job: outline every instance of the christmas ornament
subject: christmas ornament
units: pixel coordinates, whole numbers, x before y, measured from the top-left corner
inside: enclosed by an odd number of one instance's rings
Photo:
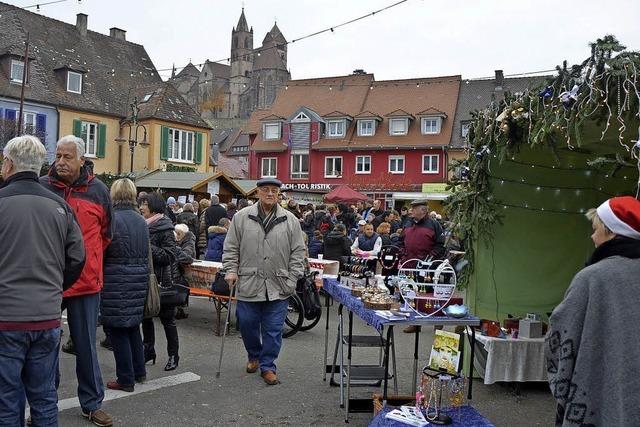
[[[553,93],[553,89],[552,86],[547,86],[546,88],[542,90],[539,94],[539,97],[545,99],[552,97]]]
[[[574,85],[572,89],[569,91],[562,92],[559,97],[565,109],[569,109],[577,100],[577,94],[579,90],[579,86],[578,85]]]

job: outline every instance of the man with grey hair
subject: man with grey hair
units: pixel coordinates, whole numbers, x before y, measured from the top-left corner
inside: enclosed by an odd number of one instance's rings
[[[76,354],[76,372],[78,383],[78,397],[83,415],[98,426],[107,427],[113,424],[112,418],[100,408],[104,397],[104,388],[98,361],[96,346],[96,332],[101,290],[103,285],[103,255],[112,238],[112,206],[108,188],[94,176],[92,163],[84,158],[85,149],[84,140],[68,134],[57,142],[55,162],[47,175],[39,180],[43,186],[66,200],[75,213],[82,232],[87,253],[87,261],[79,278],[64,294],[63,306],[67,308],[67,316],[72,344],[71,350]]]
[[[220,205],[219,198],[217,195],[212,195],[210,201],[211,199],[211,204],[205,213],[205,228],[207,231],[210,227],[218,225],[221,218],[227,218],[227,212],[225,208]]]
[[[0,193],[0,272],[0,374],[0,425],[24,426],[25,395],[29,402],[33,425],[58,426],[56,378],[59,356],[61,307],[63,290],[75,283],[83,270],[85,253],[81,231],[70,208],[64,200],[39,185],[38,174],[46,154],[45,148],[37,138],[32,136],[23,136],[11,139],[3,150],[4,158],[0,171],[4,180]],[[16,210],[14,206],[28,204],[30,209]]]

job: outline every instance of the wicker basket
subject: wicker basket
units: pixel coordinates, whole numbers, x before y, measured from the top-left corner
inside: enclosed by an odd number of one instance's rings
[[[398,407],[404,405],[415,405],[415,396],[403,395],[393,395],[387,397],[387,406],[394,406]],[[373,400],[373,410],[374,416],[378,414],[383,408],[383,395],[375,393],[372,398]]]
[[[211,267],[194,264],[186,267],[185,270],[184,276],[186,280],[189,287],[204,289],[211,289],[211,286],[215,279],[216,274],[219,269]]]

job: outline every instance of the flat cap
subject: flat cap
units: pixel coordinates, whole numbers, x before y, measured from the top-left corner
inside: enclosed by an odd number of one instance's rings
[[[283,187],[282,186],[282,182],[279,180],[275,178],[263,178],[259,180],[258,180],[256,184],[257,188],[258,187],[269,185],[275,186],[279,188]]]
[[[426,199],[416,199],[411,202],[411,206],[417,206],[421,205],[428,206],[428,200]]]

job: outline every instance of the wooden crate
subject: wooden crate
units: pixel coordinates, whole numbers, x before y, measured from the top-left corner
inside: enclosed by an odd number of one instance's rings
[[[189,287],[204,289],[211,289],[211,286],[215,278],[216,273],[222,268],[222,263],[216,262],[195,260],[192,265],[185,266],[184,270],[185,270],[184,276],[187,282]]]

